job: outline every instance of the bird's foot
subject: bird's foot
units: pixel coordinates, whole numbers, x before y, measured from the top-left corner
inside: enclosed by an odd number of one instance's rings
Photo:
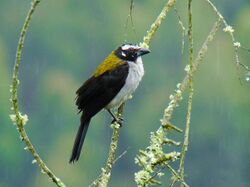
[[[123,119],[121,116],[117,116],[114,114],[113,113],[110,109],[107,110],[113,118],[112,123],[111,121],[112,124],[116,122],[117,123],[121,126],[119,127],[122,127],[122,124],[124,120]]]
[[[121,117],[114,117],[111,123],[112,123],[112,124],[116,122],[117,123],[120,125],[121,128],[124,121],[125,120]]]

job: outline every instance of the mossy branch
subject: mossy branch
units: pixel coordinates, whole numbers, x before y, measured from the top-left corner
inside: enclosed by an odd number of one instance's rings
[[[150,183],[145,184],[145,178],[150,178],[150,173],[153,173],[154,171],[152,167],[152,160],[157,159],[159,154],[174,154],[178,155],[175,159],[168,162],[161,162],[157,163],[161,166],[164,165],[168,165],[168,163],[174,161],[181,155],[175,152],[167,153],[162,152],[164,144],[158,142],[166,138],[168,130],[173,129],[179,129],[170,123],[174,109],[176,108],[182,99],[182,93],[188,88],[190,88],[190,80],[192,80],[192,77],[197,70],[203,59],[207,51],[209,43],[213,40],[215,35],[221,23],[221,17],[215,23],[212,28],[204,43],[199,51],[197,56],[192,64],[191,69],[189,63],[186,67],[185,70],[187,73],[182,82],[177,84],[177,89],[174,94],[170,95],[170,101],[167,107],[164,112],[163,117],[161,120],[162,125],[156,132],[150,134],[156,134],[156,137],[150,137],[150,145],[144,150],[140,150],[140,152],[136,158],[136,163],[144,168],[142,169],[135,174],[136,181],[138,186],[148,186]],[[189,102],[190,102],[188,111],[191,111],[192,93],[193,91],[191,90],[189,98]],[[183,179],[179,179],[173,174],[173,179],[174,181],[178,180],[183,185]],[[172,173],[178,173],[174,170],[170,170],[171,174]],[[171,184],[169,186],[173,186],[175,182]],[[189,113],[186,118],[189,119]]]
[[[220,12],[213,3],[209,0],[205,0],[210,6],[216,14],[222,21],[224,26],[225,26],[223,30],[225,32],[229,34],[231,38],[232,44],[233,48],[234,46],[235,61],[237,65],[239,65],[244,68],[247,72],[248,73],[250,72],[250,68],[246,65],[240,62],[239,58],[238,49],[240,48],[245,49],[249,51],[249,50],[241,46],[241,43],[236,40],[234,34],[234,30],[227,22]]]
[[[197,56],[194,61],[192,69],[191,70],[189,65],[188,64],[185,68],[185,70],[187,73],[182,81],[182,82],[177,84],[177,89],[173,95],[170,95],[170,101],[167,108],[165,109],[163,117],[161,120],[162,124],[163,127],[168,128],[171,123],[170,122],[171,117],[172,119],[172,115],[174,110],[182,99],[182,94],[187,88],[189,84],[190,76],[191,75],[192,75],[196,72],[204,57],[208,49],[208,45],[209,45],[211,41],[213,41],[215,35],[221,23],[221,18],[219,18],[214,24],[210,32],[199,51]]]
[[[146,36],[144,36],[143,41],[143,43],[141,43],[141,46],[147,48],[149,48],[149,44],[152,38],[160,26],[162,22],[166,17],[171,8],[173,7],[176,1],[177,0],[169,0],[165,5],[160,13],[156,19],[153,23],[150,28],[147,32]]]
[[[105,187],[108,185],[110,178],[112,170],[113,164],[115,163],[116,159],[116,152],[118,144],[119,137],[120,131],[120,125],[116,122],[115,122],[111,124],[111,127],[113,130],[108,156],[105,167],[101,169],[103,170],[102,171],[98,178],[92,182],[89,186],[101,187]],[[122,116],[125,104],[126,103],[122,103],[122,104],[118,109],[117,115],[120,117]]]
[[[184,138],[182,148],[180,159],[179,170],[180,175],[183,181],[184,181],[184,167],[185,155],[187,151],[189,142],[189,137],[190,125],[191,115],[193,96],[194,91],[193,86],[193,74],[190,74],[189,77],[189,90],[188,105],[187,110],[186,125],[184,134]],[[193,66],[193,40],[192,21],[192,0],[188,0],[188,30],[189,48],[189,60],[190,72],[192,72]],[[182,187],[185,185],[181,184]]]
[[[22,51],[27,31],[33,15],[37,7],[40,2],[40,0],[32,0],[31,5],[23,26],[21,31],[19,40],[17,48],[15,63],[13,73],[11,89],[11,97],[12,109],[14,112],[14,114],[10,115],[10,117],[13,123],[16,124],[17,129],[20,135],[21,139],[26,145],[25,150],[31,151],[30,152],[34,158],[35,159],[31,162],[33,163],[37,163],[37,165],[41,168],[41,172],[47,174],[48,177],[59,187],[65,187],[64,183],[57,177],[55,175],[46,165],[40,157],[29,139],[24,127],[28,120],[28,116],[26,115],[22,115],[20,111],[19,110],[18,93],[17,91],[19,82],[18,77],[19,69],[22,53]]]

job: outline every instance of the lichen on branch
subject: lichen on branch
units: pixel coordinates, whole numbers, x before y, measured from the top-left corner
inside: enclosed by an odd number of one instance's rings
[[[172,124],[170,122],[174,110],[179,104],[182,99],[183,92],[188,88],[190,88],[190,81],[197,70],[203,59],[208,49],[208,46],[213,39],[221,23],[221,17],[215,23],[212,28],[209,34],[198,52],[197,56],[193,62],[192,62],[190,58],[190,63],[185,67],[186,75],[181,83],[177,83],[177,88],[174,93],[170,95],[170,101],[164,112],[163,116],[161,120],[161,126],[154,132],[156,133],[151,133],[149,146],[144,150],[140,150],[138,154],[135,159],[135,161],[141,168],[135,175],[135,180],[138,186],[148,186],[154,184],[159,184],[161,181],[155,180],[151,181],[147,179],[152,179],[152,177],[156,177],[155,173],[158,167],[164,167],[169,169],[173,176],[172,181],[169,186],[173,186],[177,180],[180,182],[182,186],[188,186],[185,182],[183,178],[184,174],[182,173],[181,175],[176,171],[169,165],[171,162],[176,161],[180,156],[182,154],[174,151],[168,153],[162,152],[164,144],[158,142],[152,141],[152,135],[152,134],[156,134],[157,137],[153,137],[153,139],[157,139],[161,140],[163,139],[167,139],[168,131],[171,130],[176,130],[180,133],[180,129]],[[159,153],[162,155],[166,155],[170,154],[179,155],[175,159],[163,160],[159,157]],[[190,94],[191,92],[189,102],[190,102],[188,111],[191,112],[191,107],[193,91],[191,86]],[[190,117],[191,113],[187,115],[187,124],[189,124]],[[153,165],[152,159],[158,165]],[[188,148],[185,145],[184,150]],[[190,51],[191,54],[191,48]],[[157,149],[154,148],[157,147]]]
[[[22,50],[24,45],[25,38],[33,15],[37,7],[40,2],[40,0],[33,0],[32,2],[23,26],[21,31],[19,40],[17,48],[15,63],[13,72],[11,89],[10,90],[11,94],[11,98],[10,100],[12,105],[11,109],[13,110],[14,114],[10,114],[10,118],[14,125],[15,124],[18,131],[20,135],[21,140],[26,144],[26,146],[23,150],[28,150],[32,155],[35,159],[31,163],[36,163],[40,168],[42,173],[47,175],[58,187],[65,187],[65,185],[47,166],[36,151],[29,138],[24,128],[24,126],[27,122],[28,121],[28,117],[25,113],[23,116],[19,110],[18,93],[18,86],[20,82],[18,79],[18,76],[21,59],[22,54]]]

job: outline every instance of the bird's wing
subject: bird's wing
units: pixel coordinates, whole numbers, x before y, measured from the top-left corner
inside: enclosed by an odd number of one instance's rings
[[[129,69],[129,65],[127,63],[123,63],[123,64],[113,69],[105,71],[104,73],[98,76],[97,77],[93,76],[84,83],[76,92],[77,96],[76,100],[76,104],[78,107],[79,111],[83,111],[83,112],[85,116],[90,118],[93,116],[106,106],[119,92],[124,85],[128,74]]]

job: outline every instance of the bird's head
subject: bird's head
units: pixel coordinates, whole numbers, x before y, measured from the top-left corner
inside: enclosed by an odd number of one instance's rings
[[[128,44],[124,44],[120,46],[115,50],[115,55],[119,58],[123,60],[135,62],[137,59],[137,58],[146,54],[150,53],[150,50],[145,48],[143,48],[137,45]]]
[[[137,45],[127,44],[123,44],[113,51],[112,52],[96,69],[94,73],[95,78],[96,77],[103,74],[105,72],[109,70],[111,70],[118,67],[118,66],[122,65],[126,62],[132,62],[137,63],[138,58],[148,53],[150,53],[149,49],[143,48]]]

